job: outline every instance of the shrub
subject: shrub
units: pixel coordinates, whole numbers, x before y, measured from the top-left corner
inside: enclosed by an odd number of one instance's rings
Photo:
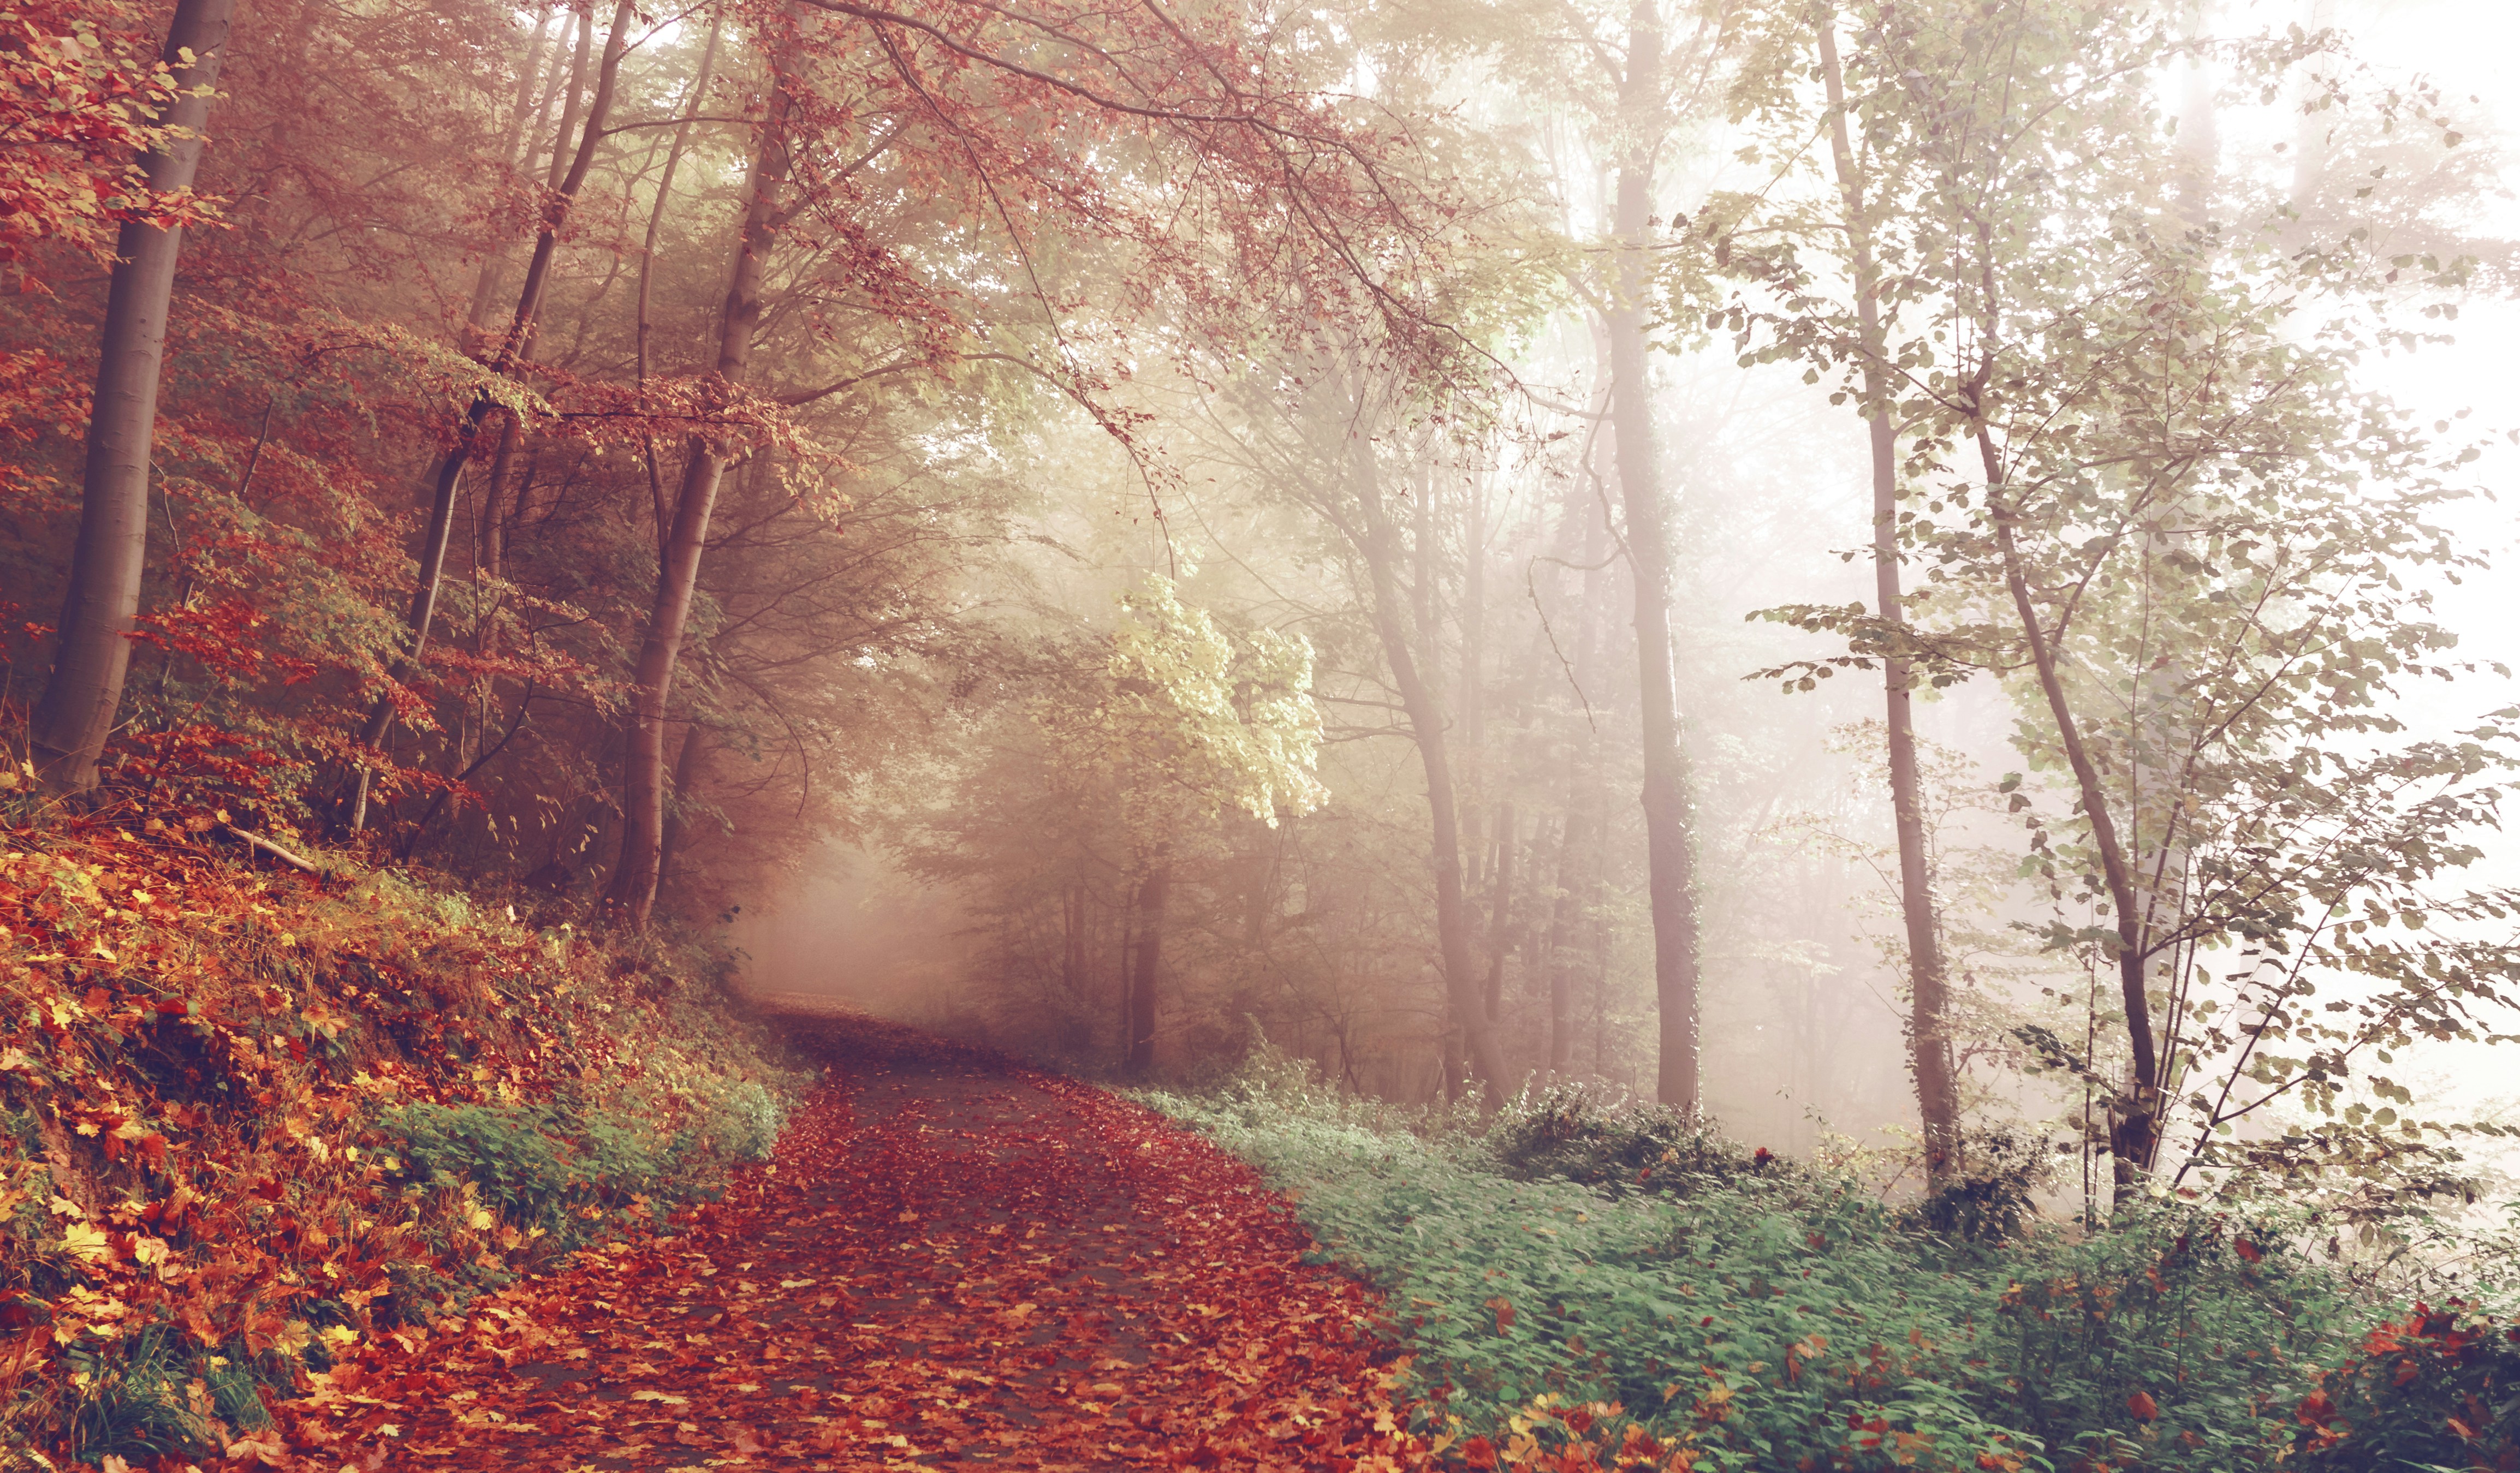
[[[1908,1225],[1961,1241],[1993,1243],[2019,1236],[2036,1216],[2035,1194],[2048,1178],[2051,1164],[2046,1140],[2000,1132],[1974,1134],[1963,1154],[1964,1167],[1957,1178],[1931,1189],[1903,1217]]]
[[[2490,1315],[2469,1302],[2452,1301],[2436,1308],[2416,1304],[2406,1317],[2368,1332],[2347,1361],[2329,1370],[2297,1408],[2295,1465],[2311,1473],[2352,1473],[2401,1467],[2503,1473],[2520,1468],[2520,1318]]]
[[[1440,1115],[1402,1119],[1261,1070],[1215,1097],[1149,1096],[1149,1102],[1210,1133],[1290,1193],[1326,1254],[1355,1266],[1384,1289],[1424,1396],[1471,1463],[1590,1467],[1569,1449],[1652,1451],[1659,1466],[1686,1451],[1695,1470],[2142,1468],[2221,1473],[2264,1463],[2351,1307],[2317,1271],[2275,1247],[2278,1224],[2254,1230],[2191,1204],[2127,1211],[2114,1227],[2082,1237],[2031,1225],[1999,1242],[1961,1243],[1887,1210],[1853,1180],[1742,1152],[1667,1112],[1542,1093],[1483,1130]]]
[[[1642,1190],[1678,1195],[1777,1169],[1778,1159],[1764,1149],[1752,1151],[1727,1139],[1680,1110],[1658,1104],[1609,1097],[1581,1084],[1561,1083],[1523,1092],[1496,1118],[1490,1145],[1508,1174],[1523,1180],[1554,1179],[1619,1193]]]

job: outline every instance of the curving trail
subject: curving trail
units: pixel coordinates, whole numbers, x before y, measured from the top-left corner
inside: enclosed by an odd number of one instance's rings
[[[1424,1467],[1432,1458],[1389,1390],[1398,1368],[1371,1326],[1378,1305],[1351,1279],[1300,1263],[1312,1241],[1248,1168],[1194,1136],[1106,1093],[889,1025],[852,1018],[805,1023],[831,1078],[788,1128],[776,1162],[667,1235],[590,1250],[562,1274],[511,1288],[422,1344],[338,1368],[288,1412],[305,1467],[606,1470],[681,1467],[1104,1469],[1192,1467],[1330,1470]]]

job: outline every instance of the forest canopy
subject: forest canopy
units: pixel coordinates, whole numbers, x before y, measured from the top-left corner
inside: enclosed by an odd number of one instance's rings
[[[0,705],[13,749],[8,800],[284,856],[317,844],[504,895],[534,923],[690,937],[775,910],[848,850],[891,884],[947,896],[920,1014],[1081,1068],[1195,1081],[1274,1051],[1356,1094],[1498,1106],[1537,1084],[1609,1086],[1802,1149],[1859,1131],[1912,1189],[2012,1174],[2097,1211],[2142,1193],[2269,1184],[2375,1217],[2482,1190],[2505,1126],[2435,1076],[2510,1033],[2520,960],[2494,846],[2520,711],[2444,610],[2485,561],[2486,426],[2393,401],[2386,367],[2452,344],[2461,305],[2499,306],[2513,285],[2484,108],[2360,57],[2334,7],[1880,0],[1247,4],[731,0],[679,8],[292,0],[22,0],[1,9]]]

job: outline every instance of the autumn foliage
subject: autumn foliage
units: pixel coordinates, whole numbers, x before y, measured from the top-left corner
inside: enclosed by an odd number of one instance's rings
[[[575,1468],[590,1458],[705,1456],[758,1466],[875,1468],[944,1453],[1016,1467],[1396,1470],[1428,1466],[1432,1450],[1395,1390],[1408,1361],[1380,1332],[1377,1299],[1343,1274],[1303,1262],[1311,1240],[1245,1165],[1137,1105],[989,1054],[859,1017],[809,1030],[832,1073],[792,1122],[776,1159],[659,1236],[588,1253],[563,1274],[512,1288],[445,1325],[427,1351],[376,1342],[312,1380],[314,1395],[289,1412],[298,1440],[356,1463],[393,1438],[418,1454],[533,1468]]]
[[[2468,1302],[2449,1301],[2438,1306],[2414,1305],[2405,1318],[2370,1330],[2345,1362],[2328,1371],[2298,1407],[2297,1466],[2318,1471],[2409,1465],[2502,1473],[2520,1468],[2520,1322]]]
[[[0,1103],[11,1138],[0,1159],[0,1316],[7,1322],[0,1407],[9,1439],[75,1456],[216,1455],[267,1436],[269,1410],[352,1348],[414,1335],[477,1292],[652,1210],[640,1187],[667,1196],[704,1186],[736,1146],[719,1117],[780,1080],[741,1036],[694,1011],[690,958],[628,958],[382,872],[256,870],[218,814],[169,809],[167,820],[0,829]],[[435,1150],[420,1121],[454,1112],[572,1166],[564,1217],[537,1214],[513,1178]],[[675,1180],[626,1180],[620,1161],[652,1161],[679,1136],[715,1148],[685,1150]],[[616,1114],[583,1108],[597,1080]]]

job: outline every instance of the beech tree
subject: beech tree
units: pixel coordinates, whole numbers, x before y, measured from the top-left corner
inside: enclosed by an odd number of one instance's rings
[[[123,221],[117,236],[90,418],[81,508],[51,674],[29,728],[29,742],[47,785],[59,791],[85,792],[97,781],[97,764],[120,707],[148,546],[150,467],[170,301],[183,230],[182,216],[142,209]],[[162,52],[167,99],[139,164],[148,193],[176,198],[192,187],[205,140],[203,134],[233,16],[234,0],[179,0]]]
[[[453,444],[437,462],[408,619],[410,629],[408,648],[387,673],[388,690],[379,694],[358,734],[358,745],[373,751],[382,745],[396,714],[393,687],[408,677],[427,652],[453,532],[458,491],[474,449],[497,411],[518,414],[525,407],[511,381],[529,353],[557,247],[578,191],[583,187],[605,139],[636,11],[624,0],[616,6],[605,40],[592,94],[566,168],[543,204],[540,227],[510,323],[487,366],[489,375],[463,413]],[[365,826],[372,767],[359,764],[344,808],[344,824],[353,832]],[[573,88],[554,152],[557,162],[570,134],[576,98]]]
[[[1533,87],[1565,94],[1587,116],[1599,165],[1609,176],[1598,260],[1577,275],[1576,290],[1596,318],[1620,518],[1616,547],[1631,572],[1643,756],[1640,796],[1645,826],[1659,1035],[1656,1096],[1661,1102],[1694,1112],[1701,1103],[1701,943],[1693,785],[1682,737],[1684,712],[1671,599],[1677,564],[1671,497],[1654,411],[1651,368],[1662,320],[1655,241],[1670,215],[1662,168],[1676,134],[1710,90],[1724,18],[1719,9],[1632,0],[1623,7],[1553,6],[1538,12],[1529,22],[1554,45],[1526,48],[1509,42],[1504,65]],[[1532,78],[1534,63],[1550,69]]]
[[[1374,312],[1414,326],[1417,312],[1361,251],[1366,240],[1406,246],[1416,226],[1374,183],[1373,139],[1332,118],[1304,89],[1248,91],[1237,80],[1249,40],[1227,24],[1063,14],[939,12],[806,0],[763,22],[774,75],[768,116],[757,126],[753,185],[720,334],[717,382],[739,382],[764,304],[763,263],[782,230],[810,221],[832,230],[843,246],[816,263],[832,276],[875,277],[916,335],[909,361],[939,365],[980,350],[963,335],[978,326],[950,314],[948,283],[920,279],[912,261],[854,237],[850,176],[888,155],[903,177],[953,179],[968,216],[957,227],[994,238],[1032,274],[1040,315],[1026,325],[1058,340],[1065,325],[1029,264],[1061,231],[1125,246],[1145,279],[1128,285],[1133,296],[1173,283],[1206,331],[1229,338],[1252,329],[1234,289],[1295,292],[1308,313]],[[644,925],[652,899],[664,805],[663,729],[674,665],[706,535],[719,457],[696,436],[687,447],[683,485],[662,537],[663,567],[633,678],[623,844],[608,904],[627,924]],[[863,154],[819,177],[803,201],[784,211],[774,202],[798,141],[788,136],[801,108],[818,141],[835,149],[867,107],[859,88],[889,99],[888,128],[863,135]],[[832,33],[862,32],[876,43],[873,69],[842,68],[819,103],[799,102],[795,58],[830,44],[801,28],[807,9],[827,13]],[[1110,47],[1079,53],[1048,71],[1020,58],[1026,47],[1078,26],[1111,35]],[[1070,396],[1090,404],[1100,382],[1071,353],[1046,372]],[[1113,131],[1137,135],[1148,152],[1117,168],[1092,156],[1093,145]],[[1204,231],[1232,253],[1181,249],[1165,238],[1184,229],[1193,241]],[[1186,223],[1159,224],[1158,211],[1179,216],[1168,186],[1200,201]],[[1260,187],[1261,213],[1245,210],[1239,189],[1208,184],[1209,176]],[[1207,267],[1221,260],[1238,281],[1221,293]],[[1005,208],[1011,195],[1030,201],[1023,217]],[[807,404],[829,389],[783,395]]]
[[[2351,363],[2393,268],[2353,236],[2290,257],[2195,222],[2184,160],[2153,123],[2150,78],[2187,43],[2156,19],[2030,6],[1991,23],[1973,8],[1857,12],[1865,47],[1830,111],[1857,119],[1875,157],[1879,310],[1852,309],[1808,263],[1797,229],[1728,201],[1704,224],[1774,296],[1730,312],[1749,356],[1801,356],[1868,415],[1894,410],[1908,436],[1899,540],[1929,570],[1910,621],[1855,608],[1793,605],[1778,616],[1858,642],[1841,665],[1897,655],[1938,682],[1999,671],[2022,697],[2021,750],[2071,801],[2064,838],[2018,778],[2011,802],[2031,826],[2034,865],[2062,902],[2095,907],[2093,923],[2053,922],[2051,945],[2095,948],[2114,969],[2127,1074],[2106,1081],[2108,1140],[2122,1189],[2156,1168],[2174,1110],[2200,1127],[2189,1159],[2212,1159],[2234,1121],[2285,1095],[2344,1119],[2280,1150],[2432,1167],[2438,1142],[2392,1112],[2375,1139],[2338,1093],[2364,1058],[2414,1033],[2480,1037],[2514,974],[2505,946],[2445,937],[2422,949],[2366,941],[2349,915],[2490,916],[2515,903],[2498,890],[2412,900],[2476,857],[2454,834],[2491,817],[2515,733],[2498,716],[2452,741],[2380,746],[2399,727],[2380,702],[2405,677],[2452,674],[2449,636],[2401,570],[2480,566],[2427,517],[2464,492],[2454,477],[2474,448],[2441,448],[2351,381]],[[2036,1042],[2051,1066],[2102,1082],[2098,1062],[2048,1036]],[[2334,1021],[2299,1002],[2321,988],[2345,990]],[[2245,64],[2281,65],[2280,52],[2238,54]],[[2300,1057],[2270,1051],[2282,1039],[2310,1045]],[[1782,672],[1807,687],[1823,666]]]
[[[1760,217],[1751,238],[1764,243],[1771,231],[1791,238],[1798,261],[1825,258],[1838,333],[1853,335],[1855,376],[1838,397],[1861,406],[1868,455],[1874,616],[1883,629],[1897,629],[1908,617],[1900,536],[1901,430],[1882,298],[1884,268],[1874,249],[1875,209],[1901,183],[1881,176],[1885,161],[1872,129],[1856,135],[1840,53],[1840,14],[1832,4],[1790,4],[1752,14],[1745,54],[1737,65],[1734,108],[1770,133],[1765,162],[1785,173],[1819,172],[1810,135],[1815,112],[1825,140],[1825,176],[1792,214],[1774,209]],[[1908,1045],[1929,1178],[1940,1183],[1961,1167],[1958,1101],[1949,1028],[1949,983],[1929,860],[1913,710],[1914,663],[1895,641],[1866,656],[1877,661],[1883,678],[1886,769],[1896,841],[1909,1001]],[[1797,301],[1797,310],[1814,311],[1822,289],[1816,281]],[[1739,253],[1753,276],[1768,260],[1755,249]]]

